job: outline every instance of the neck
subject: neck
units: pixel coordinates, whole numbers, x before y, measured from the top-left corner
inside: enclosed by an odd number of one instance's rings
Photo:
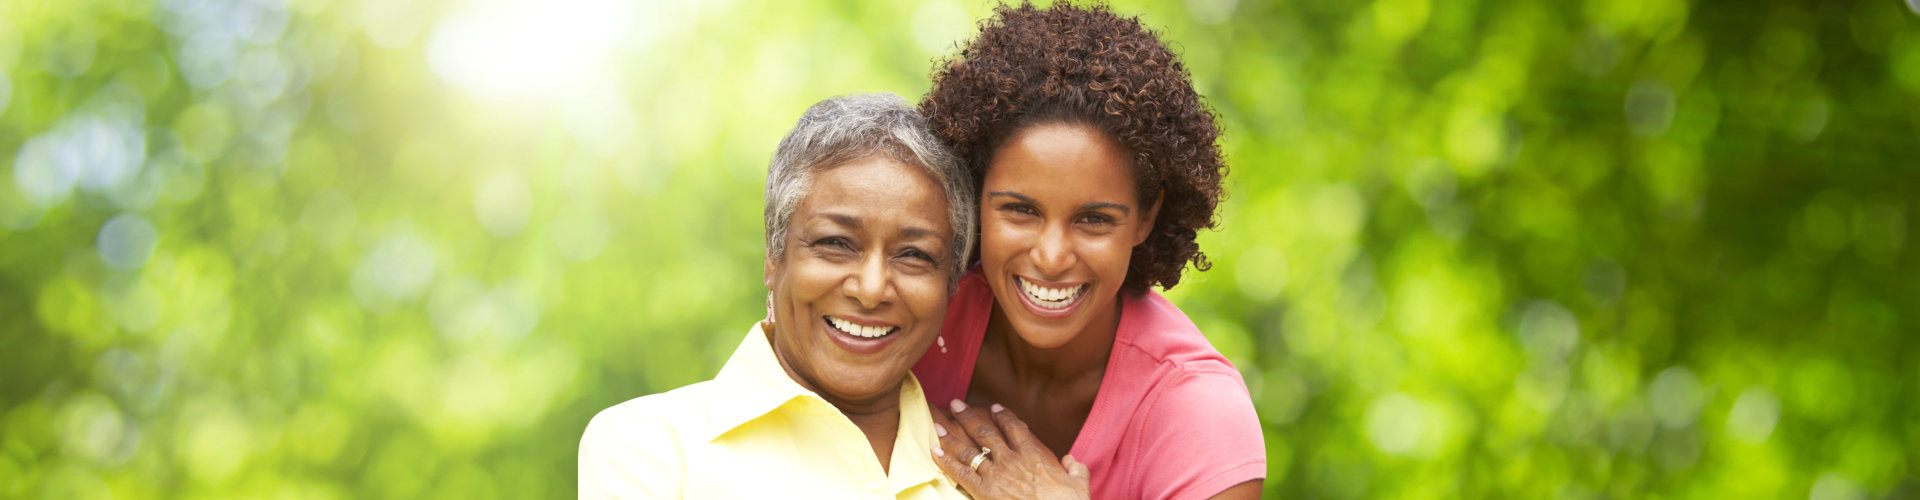
[[[893,447],[899,428],[900,419],[898,401],[898,391],[896,390],[893,397],[888,400],[892,403],[882,407],[867,406],[861,407],[850,407],[834,402],[835,406],[862,431],[874,452],[883,473],[889,472]]]
[[[1037,347],[1027,342],[1015,331],[998,304],[991,311],[986,342],[999,344],[1004,350],[1016,376],[1026,387],[1044,387],[1056,383],[1080,380],[1088,376],[1099,377],[1103,375],[1117,332],[1121,310],[1120,300],[1116,300],[1110,313],[1102,314],[1065,344],[1049,348]]]
[[[862,431],[875,453],[883,472],[889,471],[891,454],[899,424],[899,385],[872,398],[854,399],[840,398],[823,391],[800,375],[792,368],[776,346],[774,350],[776,359],[789,377],[804,388],[820,397],[836,408]],[[773,343],[774,331],[770,322],[762,326],[769,343]]]

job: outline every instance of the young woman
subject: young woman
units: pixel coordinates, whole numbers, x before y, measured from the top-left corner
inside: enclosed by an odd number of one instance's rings
[[[974,497],[1027,496],[1036,488],[1073,484],[1066,471],[1080,463],[1090,470],[1093,498],[1257,498],[1266,467],[1263,434],[1243,380],[1180,310],[1151,289],[1174,287],[1187,264],[1209,267],[1195,240],[1198,229],[1211,228],[1226,168],[1216,143],[1218,128],[1180,63],[1159,39],[1133,19],[1122,19],[1100,6],[1000,6],[969,46],[936,69],[932,90],[920,106],[937,132],[952,144],[974,179],[980,222],[978,259],[949,303],[939,343],[913,368],[933,404],[952,408],[952,416],[933,412],[942,448],[934,460]],[[1069,458],[1054,460],[1054,450],[1069,451]]]

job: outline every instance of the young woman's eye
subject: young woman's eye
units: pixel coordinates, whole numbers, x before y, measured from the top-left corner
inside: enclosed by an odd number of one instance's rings
[[[1030,205],[1022,203],[1009,203],[1001,207],[1002,210],[1025,215],[1039,215],[1036,209]]]
[[[1109,225],[1116,222],[1112,217],[1103,214],[1093,213],[1089,214],[1084,214],[1077,218],[1077,222],[1087,224]]]

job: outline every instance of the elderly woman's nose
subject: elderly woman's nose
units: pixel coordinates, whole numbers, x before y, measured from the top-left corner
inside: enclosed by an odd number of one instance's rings
[[[887,302],[886,297],[890,278],[885,259],[877,254],[863,259],[856,273],[847,279],[844,286],[846,294],[856,300],[864,308],[870,309],[879,307]]]

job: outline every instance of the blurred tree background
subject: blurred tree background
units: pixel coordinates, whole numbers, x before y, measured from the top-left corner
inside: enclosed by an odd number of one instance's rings
[[[932,60],[951,53],[991,7],[982,1],[6,0],[0,8],[0,416],[0,498],[561,498],[573,495],[576,442],[590,415],[617,402],[711,377],[762,307],[760,206],[763,170],[778,139],[812,101],[855,91],[923,95]],[[1920,342],[1920,270],[1912,240],[1920,189],[1920,17],[1902,0],[1371,0],[1116,1],[1115,9],[1164,31],[1221,117],[1232,171],[1222,230],[1202,236],[1215,266],[1168,293],[1245,373],[1267,431],[1270,496],[1320,498],[1888,498],[1920,496]]]

